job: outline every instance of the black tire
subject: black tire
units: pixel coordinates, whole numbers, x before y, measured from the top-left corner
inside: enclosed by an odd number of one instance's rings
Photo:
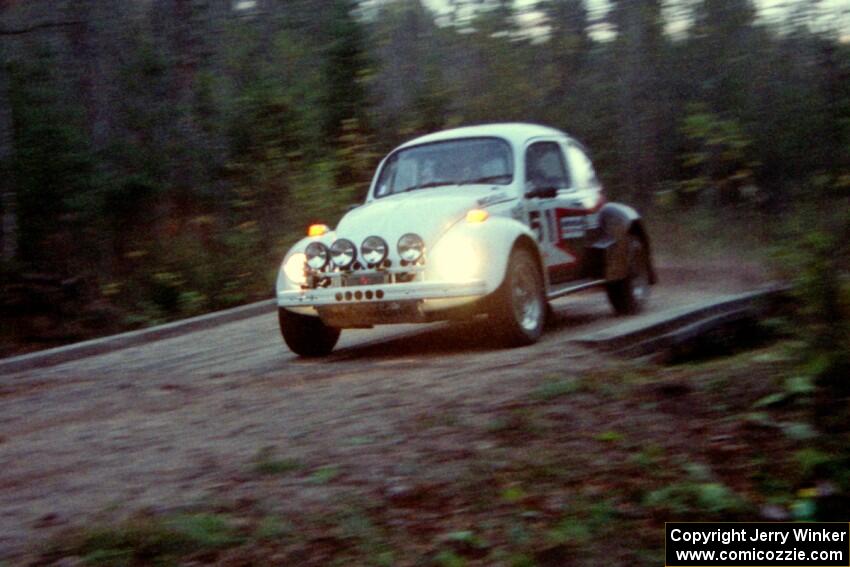
[[[542,334],[546,320],[547,306],[541,273],[531,252],[524,248],[515,248],[511,254],[503,283],[495,293],[493,307],[489,317],[493,323],[492,328],[501,343],[507,346],[524,346],[536,342]]]
[[[318,357],[327,355],[333,350],[340,336],[340,329],[325,325],[319,317],[315,316],[302,315],[279,307],[278,311],[281,334],[287,346],[295,353],[303,357]]]
[[[647,249],[642,239],[633,234],[628,234],[628,276],[624,279],[607,283],[606,289],[609,300],[615,312],[620,315],[635,314],[643,310],[648,302],[650,291],[650,262]]]

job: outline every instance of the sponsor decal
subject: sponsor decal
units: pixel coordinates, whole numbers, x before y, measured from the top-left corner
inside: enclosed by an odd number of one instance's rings
[[[560,223],[561,239],[575,239],[584,237],[585,233],[585,222],[583,217],[564,217],[560,219]]]

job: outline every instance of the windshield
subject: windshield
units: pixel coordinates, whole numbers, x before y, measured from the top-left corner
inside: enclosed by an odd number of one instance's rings
[[[419,145],[397,151],[388,158],[381,172],[375,191],[375,197],[382,197],[403,192],[440,186],[482,183],[506,185],[513,181],[513,163],[511,149],[507,142],[496,138],[469,138]]]

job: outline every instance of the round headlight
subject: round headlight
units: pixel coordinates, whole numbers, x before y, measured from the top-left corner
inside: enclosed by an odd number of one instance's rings
[[[387,257],[388,251],[388,245],[383,239],[377,236],[369,236],[362,242],[361,249],[362,258],[370,265],[376,265],[382,262]]]
[[[352,241],[345,239],[339,239],[334,242],[330,249],[330,253],[331,259],[336,266],[343,268],[347,268],[353,263],[357,256],[357,249]]]
[[[307,280],[304,272],[305,258],[305,254],[299,252],[291,255],[284,263],[283,268],[284,273],[289,280],[294,283],[302,284]]]
[[[437,243],[429,255],[429,263],[432,267],[436,279],[451,282],[469,281],[480,275],[484,260],[482,252],[476,242],[463,235],[450,233]]]
[[[409,233],[402,236],[399,240],[397,245],[399,256],[404,260],[411,263],[419,260],[422,256],[425,247],[422,238],[417,235],[412,233]]]
[[[328,248],[323,244],[319,242],[312,242],[306,247],[305,251],[306,261],[309,267],[315,270],[320,270],[326,266],[330,255]]]

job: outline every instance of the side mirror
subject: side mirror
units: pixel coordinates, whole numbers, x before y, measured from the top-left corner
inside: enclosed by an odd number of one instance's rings
[[[526,192],[525,197],[530,199],[534,198],[541,199],[552,198],[556,197],[558,193],[558,189],[555,187],[539,187],[541,188],[536,188],[528,192]]]

